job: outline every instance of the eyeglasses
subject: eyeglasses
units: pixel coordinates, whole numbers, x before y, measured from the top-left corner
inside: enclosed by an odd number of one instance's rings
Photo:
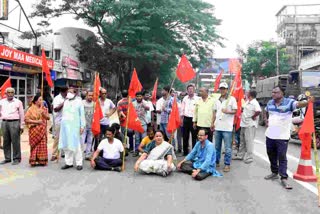
[[[207,135],[198,135],[200,134],[196,135],[199,137],[205,136]]]

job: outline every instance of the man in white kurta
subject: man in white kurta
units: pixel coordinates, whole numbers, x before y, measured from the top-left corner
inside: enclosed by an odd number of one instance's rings
[[[83,158],[82,160],[81,139],[81,134],[83,133],[85,126],[85,120],[84,107],[81,100],[76,98],[76,94],[74,93],[74,89],[69,89],[67,96],[67,100],[65,101],[63,110],[62,114],[62,118],[60,128],[59,149],[63,149],[65,152],[65,165],[60,169],[67,169],[73,167],[74,157],[77,165],[77,170],[82,170]]]

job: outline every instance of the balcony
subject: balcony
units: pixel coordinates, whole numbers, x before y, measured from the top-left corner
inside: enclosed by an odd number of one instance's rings
[[[299,66],[299,70],[303,70],[310,69],[315,67],[320,66],[320,51],[316,51],[312,53],[305,56],[301,58],[301,61]]]

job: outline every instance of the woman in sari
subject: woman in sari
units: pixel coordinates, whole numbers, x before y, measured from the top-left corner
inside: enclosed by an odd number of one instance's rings
[[[151,173],[161,175],[165,177],[173,171],[176,170],[172,160],[176,159],[173,146],[164,140],[164,133],[161,131],[156,131],[155,135],[154,140],[147,145],[143,153],[140,157],[136,162],[134,168],[135,171],[138,172],[149,174]]]
[[[33,167],[37,165],[43,166],[47,165],[48,160],[47,141],[47,122],[50,118],[48,114],[47,108],[44,107],[42,98],[38,93],[33,99],[30,107],[27,111],[25,117],[25,121],[29,128],[29,135],[30,153],[29,164]]]

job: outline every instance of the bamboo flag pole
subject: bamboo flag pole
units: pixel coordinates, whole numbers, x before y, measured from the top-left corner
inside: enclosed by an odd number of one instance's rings
[[[41,96],[43,99],[43,94],[44,80],[44,74],[43,76],[44,71],[42,69],[42,73],[41,86]]]
[[[319,161],[317,148],[316,141],[316,135],[314,131],[313,136],[313,140],[314,152],[316,167],[317,184],[318,192],[318,205],[320,208],[320,175],[319,166],[320,168]]]
[[[128,108],[126,118],[126,122],[125,135],[123,141],[123,146],[126,142],[128,131],[129,116],[130,110],[130,105],[131,99],[129,95],[128,102]],[[124,148],[124,150],[122,160],[122,171],[126,170],[125,169],[125,162],[126,148]]]

